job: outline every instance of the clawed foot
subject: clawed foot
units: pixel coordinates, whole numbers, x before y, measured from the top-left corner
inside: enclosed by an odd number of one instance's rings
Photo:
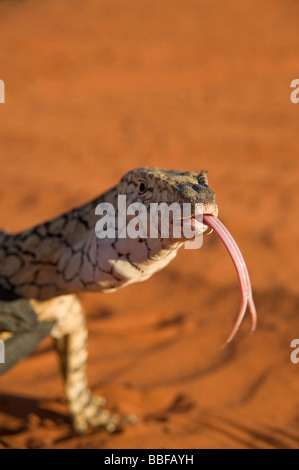
[[[126,424],[134,424],[138,421],[136,416],[132,415],[124,415],[113,413],[101,407],[106,404],[106,400],[102,397],[91,396],[90,400],[84,408],[73,415],[73,426],[77,433],[84,434],[88,427],[97,428],[101,428],[110,433],[120,432]]]

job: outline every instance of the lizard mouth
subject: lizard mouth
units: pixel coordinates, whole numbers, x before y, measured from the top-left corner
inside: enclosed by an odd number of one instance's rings
[[[190,220],[186,219],[191,222],[191,228],[194,232],[195,234],[199,234],[206,233],[209,228],[209,232],[207,233],[210,233],[214,230],[210,228],[209,227],[209,226],[203,223],[203,217],[202,214],[199,221],[197,217],[198,216],[192,216]],[[184,224],[184,219],[183,222]]]
[[[183,219],[182,217],[182,225],[185,222],[191,223],[191,227],[194,232],[196,235],[205,233],[203,234],[207,235],[213,232],[213,228],[208,224],[206,222],[204,219],[204,215],[209,215],[214,217],[217,218],[218,214],[218,209],[217,205],[212,205],[214,206],[208,206],[203,208],[203,211],[197,214],[195,213],[191,215],[191,218]]]
[[[213,228],[208,225],[203,219],[205,215],[209,215],[217,217],[218,210],[214,210],[213,213],[207,212],[196,214],[186,217],[174,218],[174,217],[170,219],[170,223],[173,227],[174,224],[180,224],[182,231],[184,228],[184,226],[190,227],[195,237],[201,236],[201,235],[205,234],[205,235],[209,234],[213,232]]]
[[[185,233],[185,230],[191,229],[193,236],[197,237],[203,234],[208,230],[210,231],[207,233],[211,233],[214,230],[207,225],[208,224],[203,223],[203,214],[200,214],[200,216],[197,216],[193,215],[188,217],[172,218],[170,220],[170,224],[172,227],[176,226],[180,227],[181,231],[181,234],[183,234]],[[183,238],[185,237],[182,235],[182,239]]]

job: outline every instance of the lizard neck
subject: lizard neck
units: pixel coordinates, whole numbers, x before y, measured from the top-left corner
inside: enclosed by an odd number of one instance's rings
[[[94,232],[94,227],[96,222],[95,207],[102,201],[112,201],[116,190],[115,187],[98,198],[58,217],[17,234],[0,233],[0,299],[19,297],[34,298],[44,300],[65,293],[82,289],[83,285],[77,282],[77,286],[72,288],[76,270],[79,269],[84,260],[83,251]]]
[[[83,291],[113,291],[128,284],[145,280],[150,277],[153,273],[162,269],[173,259],[182,243],[162,241],[158,239],[140,239],[118,238],[112,238],[98,239],[95,233],[95,228],[98,218],[95,214],[95,207],[102,202],[108,202],[114,205],[116,211],[117,186],[98,198],[59,217],[20,233],[11,235],[0,233],[0,298],[7,299],[22,297],[45,300],[59,295]]]

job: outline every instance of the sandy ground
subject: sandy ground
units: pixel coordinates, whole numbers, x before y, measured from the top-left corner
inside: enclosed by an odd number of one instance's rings
[[[14,231],[27,228],[97,196],[119,180],[123,173],[139,165],[192,170],[208,168],[210,185],[216,193],[222,220],[237,240],[247,262],[252,281],[259,319],[256,334],[249,336],[249,316],[231,346],[221,349],[236,317],[241,297],[237,277],[227,252],[215,234],[206,238],[200,251],[182,250],[170,266],[143,284],[130,286],[113,294],[81,295],[87,313],[89,333],[89,379],[92,390],[107,397],[111,409],[137,414],[141,422],[114,436],[98,430],[79,438],[72,431],[66,408],[61,377],[50,339],[44,340],[37,352],[0,378],[0,448],[296,448],[299,444],[299,365],[290,362],[290,340],[299,337],[298,233],[299,105],[290,103],[290,81],[298,77],[299,3],[290,0],[204,1],[162,0],[87,0],[1,1],[0,6],[0,77],[6,83],[6,103],[0,105],[0,201],[1,227]]]

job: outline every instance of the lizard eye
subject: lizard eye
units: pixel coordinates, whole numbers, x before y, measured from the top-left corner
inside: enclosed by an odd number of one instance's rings
[[[143,194],[147,191],[148,187],[148,186],[147,182],[142,180],[138,184],[138,190],[139,194]]]

